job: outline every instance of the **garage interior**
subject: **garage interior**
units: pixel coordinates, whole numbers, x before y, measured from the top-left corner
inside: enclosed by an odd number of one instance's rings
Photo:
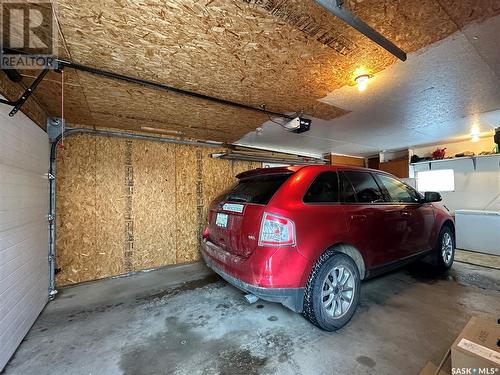
[[[7,374],[270,374],[380,374],[419,373],[428,362],[439,365],[471,316],[497,322],[500,317],[500,28],[499,1],[320,0],[90,1],[61,0],[36,6],[49,9],[54,65],[44,70],[3,64],[0,76],[0,310],[0,372]],[[334,333],[322,331],[281,305],[260,300],[250,305],[243,294],[206,267],[200,256],[200,244],[210,203],[238,180],[234,176],[248,170],[275,166],[327,164],[363,166],[392,173],[420,191],[437,190],[455,219],[457,250],[453,267],[445,275],[437,275],[419,262],[364,282],[358,311],[347,326]],[[286,129],[297,118],[311,122],[308,131]],[[340,17],[344,13],[361,23],[362,33]],[[2,56],[23,51],[6,47],[6,35],[2,35]]]

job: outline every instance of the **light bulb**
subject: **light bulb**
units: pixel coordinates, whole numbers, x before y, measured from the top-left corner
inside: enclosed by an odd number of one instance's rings
[[[475,128],[473,128],[471,132],[471,142],[478,142],[480,138],[480,134],[479,129]]]
[[[364,74],[355,78],[356,83],[359,91],[362,92],[366,90],[368,81],[370,77],[369,76],[368,74]]]

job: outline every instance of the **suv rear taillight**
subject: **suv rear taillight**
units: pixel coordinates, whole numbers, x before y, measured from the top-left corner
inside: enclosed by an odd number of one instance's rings
[[[275,214],[264,212],[261,225],[259,237],[259,246],[291,246],[295,245],[295,226],[292,220]]]

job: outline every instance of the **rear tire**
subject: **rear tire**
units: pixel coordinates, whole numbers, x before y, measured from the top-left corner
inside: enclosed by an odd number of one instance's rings
[[[443,226],[440,232],[436,246],[435,252],[436,260],[436,267],[438,271],[443,272],[451,268],[454,260],[455,250],[455,237],[452,229],[448,226]]]
[[[334,331],[342,327],[347,324],[354,314],[358,304],[360,295],[360,278],[358,268],[352,259],[347,255],[340,253],[336,253],[332,250],[328,250],[319,259],[313,268],[305,291],[303,313],[304,317],[312,323],[322,329],[328,331]]]

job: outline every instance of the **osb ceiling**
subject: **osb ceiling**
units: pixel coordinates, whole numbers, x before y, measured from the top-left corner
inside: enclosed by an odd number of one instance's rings
[[[354,70],[362,66],[374,74],[395,62],[393,56],[315,4],[313,0],[206,0],[202,1],[182,0],[58,0],[56,14],[59,27],[59,56],[74,62],[255,106],[265,104],[267,109],[279,112],[294,112],[303,110],[307,115],[326,120],[345,115],[346,111],[318,100],[333,90],[352,83]],[[230,107],[176,94],[162,92],[67,69],[65,73],[65,114],[68,124],[138,130],[144,127],[182,131],[186,137],[232,142],[269,120],[265,114]],[[459,1],[371,0],[345,1],[348,9],[407,52],[415,51],[447,36],[475,19],[488,17],[500,13],[500,4],[494,0]],[[35,98],[51,116],[60,116],[60,74],[51,72],[37,90]],[[24,82],[28,84],[36,72],[25,72]]]

